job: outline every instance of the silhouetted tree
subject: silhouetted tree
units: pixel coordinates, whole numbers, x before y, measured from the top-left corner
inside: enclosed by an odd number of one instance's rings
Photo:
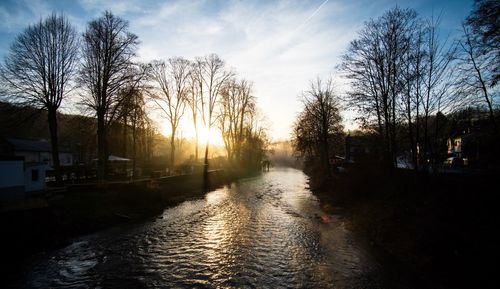
[[[418,163],[428,159],[431,153],[429,119],[444,109],[451,109],[457,102],[456,94],[451,92],[453,82],[454,58],[455,47],[439,37],[439,17],[424,21],[419,18],[414,10],[396,8],[388,11],[375,20],[370,20],[359,33],[358,38],[350,43],[347,52],[343,55],[341,68],[351,85],[347,99],[350,106],[356,107],[363,121],[368,124],[376,124],[378,134],[382,137],[386,162],[393,167],[397,165],[397,156],[402,153],[401,132],[401,124],[405,124],[408,139],[414,165],[418,170]],[[434,130],[439,128],[437,121]]]
[[[433,17],[422,24],[423,34],[422,33],[423,40],[422,45],[416,45],[417,53],[421,54],[421,63],[417,63],[418,68],[415,81],[418,86],[415,103],[417,104],[416,109],[422,112],[422,120],[420,120],[420,114],[415,120],[417,127],[420,128],[420,121],[423,121],[423,141],[420,136],[416,138],[417,143],[423,144],[418,148],[412,146],[412,151],[416,152],[421,149],[420,162],[427,166],[425,159],[431,155],[435,155],[436,152],[431,149],[431,142],[430,138],[431,130],[429,123],[431,116],[436,116],[444,109],[449,109],[458,103],[455,93],[451,89],[454,81],[453,77],[455,68],[453,61],[456,49],[455,45],[448,45],[447,40],[442,40],[439,36],[439,28],[440,18],[435,19]],[[438,135],[437,131],[439,128],[438,118],[435,118],[434,135]],[[436,146],[437,139],[433,142]],[[411,89],[411,85],[406,89]],[[418,168],[417,163],[414,168]]]
[[[26,29],[14,40],[0,70],[0,78],[11,101],[43,109],[47,111],[51,142],[53,166],[57,181],[61,182],[58,140],[57,111],[70,89],[71,80],[74,75],[78,54],[78,37],[75,29],[63,15],[53,14]]]
[[[199,80],[200,65],[202,65],[198,58],[196,61],[192,63],[191,72],[189,76],[189,91],[187,97],[187,104],[190,110],[195,134],[195,161],[198,161],[199,155],[199,138],[198,123],[201,104],[201,100],[203,89],[202,81]]]
[[[255,103],[255,99],[251,94],[251,89],[252,85],[246,80],[236,81],[236,79],[232,78],[224,85],[221,91],[219,127],[221,130],[227,154],[230,161],[241,161],[241,149],[244,139],[245,121],[248,115],[254,113]]]
[[[265,123],[265,117],[253,103],[249,107],[244,117],[242,126],[243,130],[239,160],[241,166],[251,169],[260,168],[261,166],[261,161],[266,158],[266,154],[269,143],[268,134]]]
[[[97,119],[98,161],[98,176],[101,181],[105,179],[107,172],[108,151],[107,134],[108,128],[116,118],[124,95],[119,93],[121,88],[134,80],[137,75],[130,69],[133,65],[132,60],[134,56],[138,42],[137,36],[128,31],[128,22],[107,11],[100,18],[90,21],[83,35],[82,55],[83,59],[79,75],[79,82],[88,91],[83,103],[95,112]]]
[[[231,72],[226,70],[224,61],[215,54],[211,54],[202,58],[196,58],[193,72],[199,88],[200,98],[200,110],[203,123],[208,132],[209,132],[216,123],[216,109],[221,90],[226,81],[234,74]],[[208,139],[205,146],[204,169],[204,174],[206,175],[208,168],[208,155],[210,140]]]
[[[294,126],[294,148],[302,156],[304,156],[311,160],[320,162],[320,166],[326,174],[331,174],[330,163],[330,157],[335,155],[334,147],[332,144],[335,138],[341,136],[343,128],[339,108],[338,97],[334,91],[333,82],[330,78],[325,82],[318,78],[311,85],[310,90],[304,93],[302,97],[304,108],[300,114]]]
[[[131,154],[132,162],[132,178],[135,178],[136,174],[137,160],[138,155],[137,150],[138,143],[140,138],[142,138],[144,147],[147,145],[144,140],[147,136],[147,127],[150,126],[150,120],[146,112],[145,107],[146,107],[144,95],[142,90],[135,87],[131,87],[127,92],[127,101],[126,99],[127,107],[128,119],[130,123],[125,123],[124,126],[126,127],[130,125],[132,133],[132,150]]]
[[[499,65],[500,61],[500,25],[498,20],[500,17],[500,2],[496,0],[475,0],[474,7],[469,16],[467,17],[466,22],[467,26],[470,27],[475,39],[480,47],[483,53],[492,54],[492,57],[489,58],[489,64],[486,68],[490,70],[492,75],[490,81],[487,85],[490,86],[495,86],[500,78],[500,69]]]
[[[348,93],[350,104],[356,107],[366,121],[375,117],[379,134],[384,137],[384,143],[386,154],[386,161],[395,167],[397,150],[396,135],[398,99],[402,90],[400,79],[405,67],[403,60],[410,44],[408,38],[414,30],[415,23],[417,19],[416,11],[409,9],[401,9],[397,7],[386,12],[377,19],[368,21],[359,33],[358,38],[350,43],[347,52],[343,55],[341,69],[346,73],[346,77],[351,80],[351,89]]]
[[[151,62],[150,75],[153,85],[153,89],[149,92],[152,98],[165,115],[170,125],[171,130],[170,143],[170,167],[172,171],[175,164],[175,144],[176,133],[181,119],[185,111],[185,108],[188,100],[191,63],[187,60],[182,58],[171,58],[167,62],[159,61],[155,61]]]
[[[462,95],[473,96],[481,96],[488,109],[491,123],[496,134],[498,134],[498,130],[494,114],[494,107],[493,103],[495,94],[490,91],[495,89],[496,81],[496,76],[494,71],[498,69],[498,63],[494,64],[494,59],[498,56],[488,50],[485,50],[479,42],[477,37],[473,34],[470,27],[464,24],[463,27],[463,38],[459,44],[461,52],[459,56],[460,63],[458,68],[460,72],[457,83]],[[492,64],[495,68],[492,70]]]
[[[139,118],[143,119],[147,118],[145,107],[146,106],[143,94],[150,87],[147,87],[146,82],[147,74],[150,69],[150,65],[141,64],[135,65],[128,68],[128,73],[132,76],[129,82],[125,82],[123,86],[119,90],[119,95],[118,99],[122,99],[117,107],[117,115],[116,120],[122,124],[122,149],[121,151],[124,157],[127,157],[129,154],[128,150],[129,136],[128,132],[129,128],[134,121],[136,122],[139,120],[133,118]],[[139,109],[141,112],[137,113]]]

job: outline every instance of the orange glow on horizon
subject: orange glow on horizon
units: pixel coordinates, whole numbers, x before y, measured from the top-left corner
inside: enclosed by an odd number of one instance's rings
[[[209,130],[204,126],[202,125],[198,127],[198,133],[199,145],[205,145],[209,140],[210,145],[219,146],[224,146],[224,142],[220,130],[213,128]],[[178,130],[177,138],[181,138],[194,139],[196,135],[193,126],[183,126],[181,125]],[[160,132],[166,137],[170,137],[171,130],[169,125],[165,123],[162,127]]]

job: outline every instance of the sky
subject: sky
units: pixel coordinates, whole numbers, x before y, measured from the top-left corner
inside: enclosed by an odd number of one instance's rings
[[[213,53],[217,54],[241,77],[253,82],[254,94],[265,119],[264,123],[269,131],[269,136],[275,140],[289,138],[294,120],[301,108],[300,94],[308,89],[310,81],[318,77],[322,78],[333,77],[337,83],[337,93],[342,94],[346,88],[336,69],[342,55],[351,40],[356,39],[356,34],[370,18],[377,18],[387,10],[396,6],[415,9],[422,18],[442,13],[441,35],[452,38],[459,33],[460,25],[472,8],[473,0],[403,0],[397,1],[375,0],[246,1],[191,0],[187,1],[132,0],[114,1],[81,0],[77,1],[53,0],[0,0],[0,60],[4,57],[16,35],[29,25],[53,12],[63,12],[76,27],[79,32],[83,32],[88,22],[100,16],[104,10],[108,10],[130,22],[130,32],[139,36],[138,60],[145,61],[181,56],[188,59]],[[348,111],[344,114],[346,129],[355,128],[352,111]],[[184,135],[191,135],[188,129]],[[66,105],[66,111],[72,105]]]

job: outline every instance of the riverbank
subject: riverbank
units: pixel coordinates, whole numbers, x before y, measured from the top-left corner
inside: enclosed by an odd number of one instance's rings
[[[154,179],[135,183],[118,183],[99,186],[93,184],[70,186],[62,193],[38,197],[36,202],[45,204],[34,209],[3,212],[0,219],[0,223],[2,230],[2,241],[1,247],[2,263],[9,264],[9,271],[15,272],[25,259],[36,253],[54,249],[69,244],[73,238],[114,226],[137,222],[150,218],[154,218],[166,208],[172,206],[189,199],[202,197],[206,191],[203,187],[203,174],[195,174]],[[209,183],[208,190],[212,190],[230,183],[234,180],[257,173],[245,171],[233,171],[229,173],[224,171],[211,171],[208,176]]]
[[[336,176],[331,180],[315,188],[326,211],[335,212],[340,206],[349,218],[352,229],[368,239],[384,265],[390,266],[394,271],[394,278],[408,280],[402,287],[411,286],[418,288],[490,288],[494,269],[492,254],[497,250],[494,238],[498,214],[496,208],[499,197],[493,192],[496,180],[493,176],[479,175],[457,175],[415,176],[413,172],[399,170],[387,172],[374,167],[352,168],[349,173]]]

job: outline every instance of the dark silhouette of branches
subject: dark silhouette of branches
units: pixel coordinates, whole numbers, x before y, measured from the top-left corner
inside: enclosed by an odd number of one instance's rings
[[[107,129],[117,116],[118,109],[123,99],[123,94],[119,93],[120,88],[133,81],[136,76],[131,69],[138,41],[136,36],[128,31],[128,22],[107,11],[99,18],[91,21],[83,35],[82,55],[83,61],[80,69],[79,82],[87,91],[84,102],[96,115],[97,119],[98,159],[98,176],[101,181],[105,179],[107,172],[107,160],[108,156],[107,141]]]
[[[491,58],[489,60],[489,68],[492,74],[491,81],[487,86],[495,86],[500,78],[500,70],[499,66],[500,58],[500,25],[498,20],[500,17],[500,2],[493,0],[476,0],[474,4],[473,10],[466,20],[467,26],[471,28],[471,32],[481,49],[483,53],[492,54]]]
[[[196,86],[200,89],[196,91],[199,93],[201,118],[206,129],[210,131],[217,121],[216,111],[217,105],[221,90],[223,86],[233,74],[231,71],[226,70],[224,61],[215,54],[211,54],[202,58],[196,58],[193,67],[193,72],[197,83]],[[208,140],[205,146],[204,168],[205,176],[208,169],[208,160],[209,142]]]
[[[255,98],[251,95],[252,84],[245,80],[237,81],[236,79],[232,78],[224,85],[221,91],[219,127],[221,130],[223,137],[224,143],[229,160],[234,161],[240,161],[242,145],[245,137],[245,121],[249,115],[254,113],[255,103]]]
[[[385,153],[385,162],[391,167],[396,167],[398,155],[404,150],[400,144],[401,130],[397,128],[403,124],[407,126],[406,134],[410,144],[409,147],[415,168],[418,169],[419,162],[426,164],[426,160],[432,152],[430,148],[430,134],[429,119],[444,110],[449,110],[460,101],[452,91],[454,81],[452,77],[455,67],[453,63],[456,46],[439,37],[439,17],[424,21],[417,17],[416,12],[410,9],[401,9],[397,7],[388,11],[378,19],[370,20],[359,33],[358,38],[352,41],[342,59],[341,69],[352,86],[348,92],[347,103],[357,109],[365,123],[375,125],[378,134],[382,139],[382,146]],[[434,129],[436,133],[440,126],[437,121]]]
[[[8,54],[5,58],[4,62],[0,69],[0,78],[10,101],[46,110],[48,114],[48,120],[51,139],[53,167],[55,171],[57,181],[61,182],[58,140],[57,111],[63,100],[71,89],[71,81],[75,72],[78,55],[78,37],[75,29],[63,15],[52,14],[45,19],[27,28],[19,35],[11,46]]]
[[[335,151],[334,141],[341,137],[343,128],[339,108],[338,97],[335,93],[332,78],[324,81],[318,78],[311,83],[310,89],[302,95],[302,101],[304,105],[304,109],[300,114],[294,126],[293,141],[295,150],[308,161],[318,162],[320,165],[320,169],[328,175],[331,173],[330,162],[330,157],[340,153]]]
[[[149,75],[153,84],[150,92],[150,96],[162,111],[164,115],[167,119],[170,125],[171,130],[170,145],[170,165],[172,170],[175,164],[175,139],[180,120],[184,114],[190,91],[189,85],[191,64],[188,60],[181,58],[171,58],[167,62],[161,61],[152,61],[150,68]]]

